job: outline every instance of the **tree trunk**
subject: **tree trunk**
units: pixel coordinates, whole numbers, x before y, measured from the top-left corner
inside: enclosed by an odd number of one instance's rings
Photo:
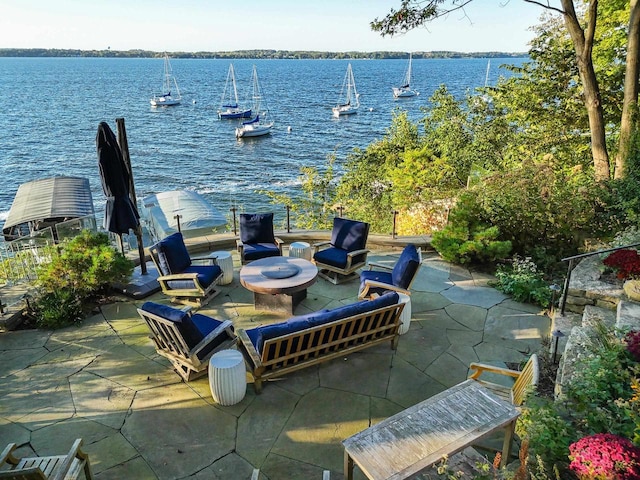
[[[631,0],[630,5],[630,14],[626,62],[624,93],[623,108],[621,117],[619,147],[616,159],[614,179],[624,178],[627,172],[627,163],[631,153],[631,146],[635,126],[634,118],[634,114],[637,110],[639,87],[640,63],[639,64],[640,48],[640,4],[635,0]]]
[[[583,30],[579,22],[572,0],[561,0],[564,20],[575,48],[578,68],[584,91],[584,100],[588,115],[591,137],[591,145],[595,176],[596,181],[602,181],[610,178],[610,171],[609,158],[606,145],[605,124],[598,83],[593,64],[592,53],[597,15],[598,0],[590,0],[587,30]]]

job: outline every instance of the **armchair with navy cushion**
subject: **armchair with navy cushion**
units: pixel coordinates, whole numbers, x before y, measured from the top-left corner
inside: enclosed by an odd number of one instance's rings
[[[181,232],[176,232],[148,248],[153,261],[160,275],[157,280],[160,284],[163,293],[171,297],[171,301],[197,307],[203,306],[220,292],[214,288],[223,274],[221,267],[216,264],[214,257],[196,258],[191,258],[184,242]]]
[[[382,264],[369,262],[369,270],[361,271],[360,278],[361,283],[358,296],[361,300],[374,294],[382,295],[385,292],[391,290],[410,295],[410,288],[415,278],[422,261],[421,256],[421,251],[412,244],[407,244],[395,265],[392,267]],[[375,267],[384,271],[374,270]]]
[[[157,353],[170,360],[178,373],[186,382],[207,374],[209,358],[216,352],[231,347],[236,344],[237,338],[231,321],[220,321],[202,314],[192,312],[189,307],[177,308],[152,302],[145,302],[138,310],[139,315],[145,321],[151,332],[151,338],[155,345]]]
[[[319,270],[320,276],[335,284],[357,277],[355,271],[365,265],[368,252],[366,246],[369,230],[369,223],[357,221],[336,217],[333,223],[331,241],[314,244],[314,252],[313,259]]]
[[[283,241],[275,236],[273,224],[273,213],[266,213],[262,214],[240,214],[240,237],[237,241],[237,246],[240,256],[242,265],[248,263],[254,260],[275,256],[282,256],[282,249]]]

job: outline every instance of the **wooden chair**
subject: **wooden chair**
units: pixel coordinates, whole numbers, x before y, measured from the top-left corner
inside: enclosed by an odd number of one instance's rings
[[[421,249],[417,248],[412,244],[408,244],[404,249],[395,265],[393,267],[383,264],[371,262],[368,263],[369,269],[364,271],[360,274],[360,279],[361,283],[358,296],[361,299],[376,294],[380,295],[387,291],[391,290],[408,295],[411,295],[410,289],[417,274],[419,268],[422,262]]]
[[[338,284],[357,277],[356,270],[366,265],[367,255],[369,251],[366,246],[369,230],[369,223],[357,221],[336,217],[333,223],[331,241],[313,244],[313,260],[319,270],[318,275],[334,284]]]
[[[273,256],[282,256],[282,252],[283,240],[275,236],[273,222],[273,213],[264,213],[262,214],[240,214],[240,233],[239,238],[236,242],[241,261],[243,265],[252,261]]]
[[[138,311],[139,315],[147,324],[152,334],[151,338],[155,345],[157,353],[170,360],[178,373],[186,382],[207,374],[208,362],[211,356],[216,352],[223,349],[232,347],[237,341],[231,321],[220,321],[201,314],[194,314],[187,308],[181,309],[146,301]]]
[[[470,363],[470,373],[469,378],[477,381],[500,397],[511,402],[516,406],[521,406],[527,397],[537,386],[539,379],[539,366],[537,354],[532,354],[521,371],[512,370],[485,364],[475,363]],[[480,377],[484,373],[491,373],[508,376],[515,379],[513,385],[509,387],[491,382],[481,380]]]
[[[172,302],[179,303],[195,307],[199,307],[206,304],[220,292],[214,288],[223,275],[222,269],[216,263],[215,257],[190,257],[181,233],[177,232],[149,247],[149,253],[160,275],[157,279],[164,294],[170,297]]]
[[[81,451],[82,439],[76,439],[67,455],[42,457],[33,457],[17,458],[12,453],[17,447],[15,443],[8,444],[0,456],[0,479],[25,480],[68,480],[80,478],[82,472],[87,480],[93,479],[88,455]],[[8,466],[9,470],[2,470]]]

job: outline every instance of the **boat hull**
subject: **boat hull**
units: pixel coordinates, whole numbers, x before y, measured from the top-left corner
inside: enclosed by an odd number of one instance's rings
[[[246,110],[234,110],[218,111],[218,115],[220,119],[232,119],[251,118],[252,114],[251,108]]]
[[[395,98],[407,98],[417,96],[417,92],[412,90],[394,88],[393,90],[393,94]]]
[[[240,127],[236,127],[236,138],[254,137],[263,136],[269,134],[271,131],[273,124],[263,125],[247,125]]]
[[[331,110],[333,111],[333,116],[337,118],[341,116],[345,116],[352,115],[357,113],[357,109],[349,107],[347,108],[339,107],[335,107]]]
[[[166,107],[179,105],[181,103],[181,99],[176,99],[164,97],[157,97],[159,98],[154,98],[150,100],[150,102],[151,106],[158,107]]]

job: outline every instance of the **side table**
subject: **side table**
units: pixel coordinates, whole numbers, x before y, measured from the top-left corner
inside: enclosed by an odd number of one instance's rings
[[[223,276],[218,285],[225,285],[230,284],[233,280],[233,261],[231,253],[226,251],[216,251],[212,252],[211,256],[216,257],[217,264],[219,265],[223,272]]]
[[[412,312],[411,305],[411,299],[409,295],[402,293],[398,293],[399,297],[399,303],[404,303],[405,305],[401,314],[401,324],[399,330],[399,335],[405,334],[409,330]]]
[[[306,260],[311,261],[311,247],[309,243],[305,242],[293,242],[289,247],[289,256],[292,257],[302,258]]]
[[[242,401],[246,393],[246,370],[243,356],[238,350],[226,349],[218,352],[213,355],[210,360],[208,369],[209,383],[212,396],[214,400],[219,404],[225,406],[233,405]]]

